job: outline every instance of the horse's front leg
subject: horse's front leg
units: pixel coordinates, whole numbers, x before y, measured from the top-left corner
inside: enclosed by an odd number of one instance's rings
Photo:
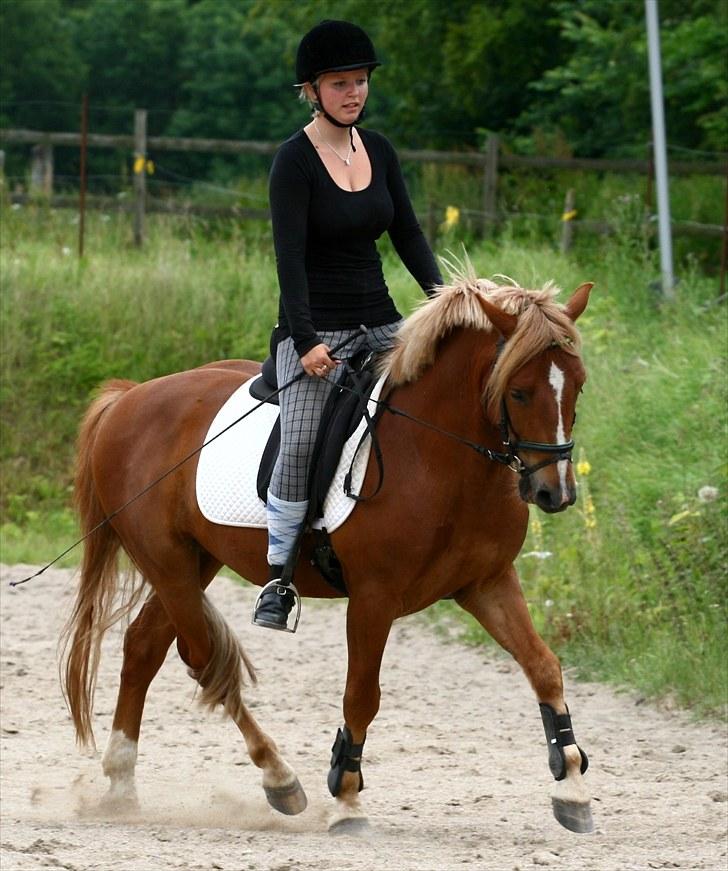
[[[559,661],[535,630],[515,570],[511,567],[503,576],[472,584],[460,591],[455,597],[458,604],[474,616],[502,647],[512,654],[524,671],[532,686],[538,699],[549,752],[549,766],[555,781],[552,793],[552,804],[555,817],[565,827],[575,832],[581,833],[593,831],[589,794],[582,776],[588,765],[587,757],[575,742],[569,711],[564,699],[562,674]]]
[[[361,806],[359,794],[364,785],[360,765],[367,729],[378,712],[380,699],[379,675],[383,653],[395,614],[387,606],[385,597],[370,593],[350,598],[347,612],[348,670],[343,704],[344,726],[338,731],[332,750],[331,766],[328,777],[329,791],[338,800],[328,828],[331,833],[355,833],[367,827],[366,815]]]

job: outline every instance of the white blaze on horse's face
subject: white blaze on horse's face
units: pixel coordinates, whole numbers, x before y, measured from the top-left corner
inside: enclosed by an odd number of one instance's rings
[[[566,440],[563,411],[563,398],[565,379],[564,372],[552,361],[549,373],[549,382],[554,392],[556,401],[557,411],[557,424],[554,442],[562,445]],[[567,483],[567,477],[568,461],[564,460],[560,460],[557,464],[562,500],[566,501],[568,498]]]

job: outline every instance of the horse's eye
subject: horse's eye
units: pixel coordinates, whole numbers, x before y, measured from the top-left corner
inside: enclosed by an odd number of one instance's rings
[[[524,403],[528,400],[525,391],[517,389],[510,389],[510,397],[515,401],[520,403]]]

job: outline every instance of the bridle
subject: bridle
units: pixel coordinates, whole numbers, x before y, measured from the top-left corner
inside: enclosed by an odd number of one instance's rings
[[[406,417],[430,429],[434,430],[471,448],[488,459],[506,466],[523,478],[527,478],[537,471],[549,465],[564,461],[571,462],[574,443],[573,439],[562,443],[544,443],[522,439],[515,429],[510,418],[505,397],[503,396],[500,403],[500,420],[498,426],[505,451],[495,451],[421,419],[390,405],[385,401],[377,401],[377,405],[383,410]],[[547,454],[547,458],[532,465],[527,465],[521,457],[518,451],[534,451]],[[496,346],[496,361],[502,352],[506,341],[501,337]]]
[[[496,451],[389,404],[386,399],[369,399],[367,400],[377,406],[377,411],[373,417],[367,416],[367,426],[358,447],[361,447],[367,434],[372,436],[378,461],[380,465],[380,482],[376,491],[381,487],[383,476],[381,454],[376,444],[375,428],[376,422],[383,412],[402,417],[470,448],[486,459],[508,467],[523,478],[527,478],[535,472],[549,465],[563,461],[572,462],[573,439],[563,443],[544,443],[521,439],[511,422],[505,399],[501,399],[501,414],[499,425],[502,443],[506,450]],[[530,466],[525,463],[519,454],[520,450],[535,451],[548,454],[548,458]],[[354,393],[357,392],[347,385],[339,384],[338,389]]]
[[[509,415],[505,398],[501,398],[501,415],[499,425],[502,441],[507,450],[491,458],[503,463],[523,477],[527,477],[544,467],[562,461],[571,462],[574,445],[573,439],[563,443],[549,443],[537,442],[521,439],[513,426]],[[530,466],[526,465],[518,453],[522,450],[539,452],[549,454],[548,458]]]

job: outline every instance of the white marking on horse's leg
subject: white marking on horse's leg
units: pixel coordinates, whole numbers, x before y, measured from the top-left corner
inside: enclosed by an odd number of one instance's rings
[[[555,395],[558,415],[555,441],[560,445],[566,442],[562,408],[563,390],[565,381],[563,371],[556,364],[552,362],[549,374],[549,380]],[[566,485],[566,479],[568,463],[565,459],[557,462],[562,501],[568,501],[568,496]]]
[[[137,755],[138,742],[128,738],[122,730],[113,730],[110,735],[107,746],[102,759],[102,766],[104,773],[110,780],[110,785],[105,801],[116,803],[136,803],[136,792],[134,778]]]
[[[333,830],[347,821],[366,821],[367,815],[361,803],[359,790],[360,778],[359,772],[345,772],[342,779],[341,789],[336,799],[334,807],[329,817],[329,829]]]
[[[554,782],[552,796],[563,801],[577,803],[589,803],[590,795],[581,772],[581,754],[576,744],[563,747],[566,763],[566,775],[563,780]]]

